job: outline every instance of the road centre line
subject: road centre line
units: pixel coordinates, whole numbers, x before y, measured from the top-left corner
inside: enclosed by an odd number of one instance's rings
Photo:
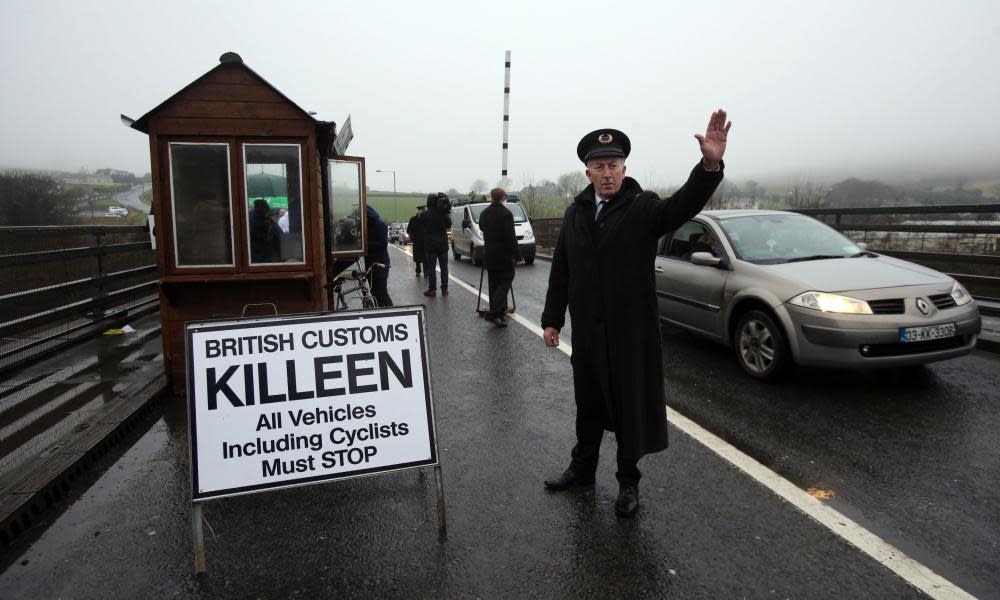
[[[910,584],[934,599],[974,599],[974,597],[873,533],[869,531],[838,511],[826,505],[786,479],[673,409],[667,407],[668,422],[746,474],[803,513],[889,569]],[[511,317],[530,331],[542,338],[543,329],[514,312]],[[454,276],[450,276],[449,280],[489,301],[487,295],[479,293],[477,288]],[[572,349],[569,344],[561,341],[557,348],[570,356]],[[412,252],[397,248],[401,252],[412,257]]]

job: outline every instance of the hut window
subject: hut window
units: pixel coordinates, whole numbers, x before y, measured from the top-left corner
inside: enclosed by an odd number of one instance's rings
[[[304,220],[302,201],[300,146],[293,144],[244,144],[243,148],[245,169],[245,184],[248,220],[247,227],[248,250],[251,264],[300,263],[304,262]]]
[[[173,212],[175,260],[178,267],[230,266],[234,264],[233,257],[231,203],[229,161],[229,148],[227,144],[198,144],[170,143],[171,203]]]
[[[329,219],[332,250],[334,254],[342,252],[357,252],[366,249],[364,238],[363,220],[361,216],[363,208],[362,195],[363,190],[362,167],[358,162],[330,159],[328,165]]]

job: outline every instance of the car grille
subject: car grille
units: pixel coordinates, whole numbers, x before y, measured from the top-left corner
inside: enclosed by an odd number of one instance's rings
[[[939,310],[955,307],[957,304],[951,294],[941,294],[929,296],[929,298]]]
[[[905,310],[904,303],[904,299],[899,298],[897,299],[871,300],[867,302],[874,314],[904,314]]]
[[[865,357],[879,357],[911,355],[944,350],[961,347],[969,343],[968,336],[961,335],[949,338],[907,343],[881,344],[867,344],[859,347],[860,354]]]

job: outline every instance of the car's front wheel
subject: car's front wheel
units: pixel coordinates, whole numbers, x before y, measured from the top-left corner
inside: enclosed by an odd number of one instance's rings
[[[785,367],[789,361],[789,351],[783,330],[771,315],[761,310],[750,310],[739,318],[734,337],[734,345],[738,360],[745,371],[751,376],[758,379],[770,379],[778,375]]]
[[[453,256],[456,261],[460,261],[461,260],[461,256],[455,245],[453,241],[451,242]]]

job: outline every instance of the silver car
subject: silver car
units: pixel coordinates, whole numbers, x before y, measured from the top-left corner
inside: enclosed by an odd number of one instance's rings
[[[879,367],[921,364],[964,355],[974,348],[982,325],[977,306],[963,286],[944,274],[915,264],[868,251],[826,225],[809,217],[784,211],[727,210],[705,211],[663,239],[654,265],[660,318],[733,347],[741,365],[753,378],[772,378],[789,364],[831,367]]]

